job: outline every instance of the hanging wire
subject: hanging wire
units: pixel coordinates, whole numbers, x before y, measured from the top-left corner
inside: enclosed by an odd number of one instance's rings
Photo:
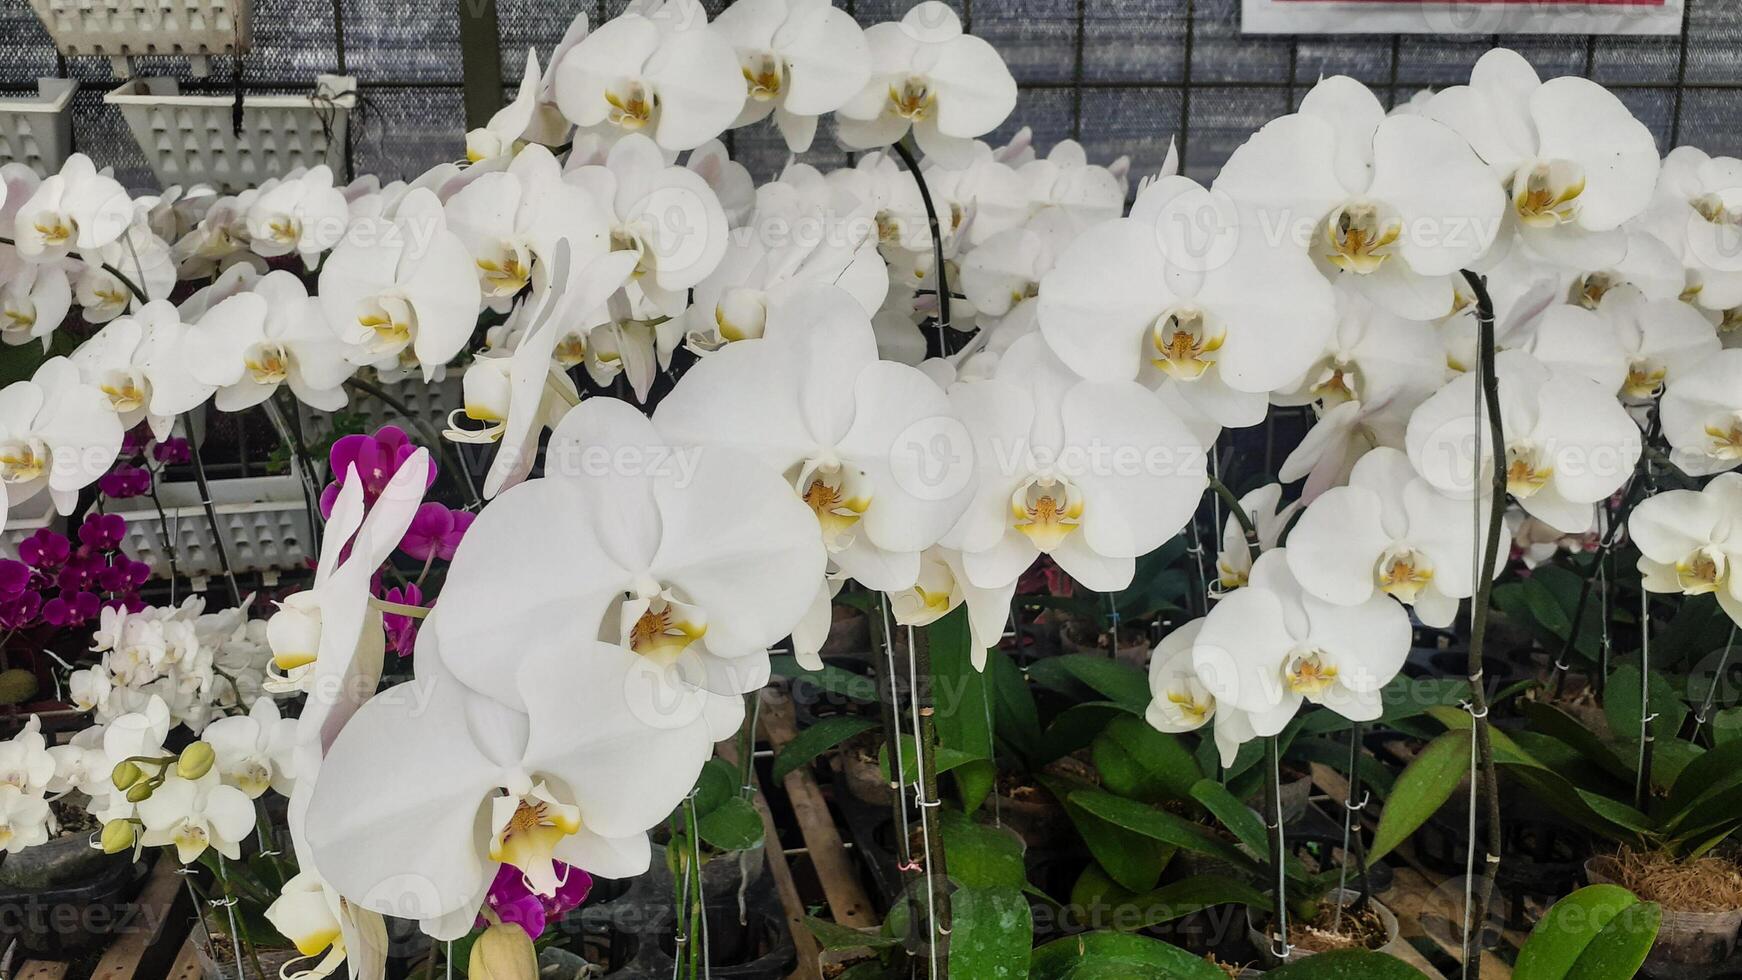
[[[907,631],[910,712],[913,726],[916,764],[915,793],[924,852],[927,857],[923,869],[927,900],[929,976],[934,979],[939,976],[938,949],[939,940],[942,935],[936,917],[936,887],[932,856],[930,820],[931,812],[942,804],[940,799],[926,799],[924,741],[921,730],[916,659],[916,643],[913,626],[909,625]]]
[[[911,845],[911,832],[906,813],[905,800],[906,769],[898,724],[895,730],[892,734],[891,745],[894,767],[894,791],[897,796],[897,811],[900,817],[900,833],[898,850],[902,858],[902,870],[908,870],[912,864]],[[882,630],[891,704],[895,717],[899,719],[900,711],[899,699],[896,688],[897,680],[893,639],[893,625],[888,608],[886,594],[879,592],[879,605],[883,626]]]
[[[1461,939],[1461,977],[1468,977],[1472,955],[1473,920],[1479,797],[1481,793],[1477,727],[1487,712],[1485,705],[1478,714],[1475,697],[1475,686],[1484,682],[1485,667],[1480,665],[1470,680],[1472,687],[1471,698],[1461,706],[1471,714],[1469,777],[1469,795]],[[1484,501],[1482,493],[1485,430],[1483,426],[1484,393],[1481,368],[1479,364],[1471,373],[1473,377],[1472,431],[1473,435],[1471,500],[1472,505],[1471,567],[1473,580],[1482,574],[1482,514]],[[1476,614],[1472,598],[1472,630]]]

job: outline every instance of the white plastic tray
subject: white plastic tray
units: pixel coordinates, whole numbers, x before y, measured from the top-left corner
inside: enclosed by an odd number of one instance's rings
[[[16,162],[26,164],[44,176],[57,172],[71,150],[71,102],[79,83],[70,79],[47,78],[38,80],[38,95],[0,99],[0,162]]]

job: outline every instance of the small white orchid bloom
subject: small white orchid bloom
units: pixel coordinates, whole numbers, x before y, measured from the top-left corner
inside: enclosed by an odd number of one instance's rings
[[[568,172],[564,181],[582,187],[608,212],[610,250],[635,254],[636,261],[629,285],[632,314],[676,316],[687,306],[687,290],[713,271],[727,247],[728,232],[725,215],[713,191],[700,176],[684,167],[667,166],[659,147],[644,135],[632,133],[613,144],[603,166],[587,166]]]
[[[1110,168],[1089,164],[1085,149],[1074,140],[1063,140],[1055,145],[1045,158],[1029,160],[1018,167],[1017,174],[1027,187],[1030,206],[1038,211],[1056,210],[1068,218],[1072,226],[1079,231],[1122,216],[1128,181],[1121,176],[1129,165],[1128,159],[1122,158]]]
[[[1711,311],[1727,312],[1742,307],[1742,258],[1737,249],[1737,230],[1742,211],[1742,161],[1732,157],[1713,157],[1696,147],[1677,147],[1664,158],[1651,204],[1638,223],[1663,242],[1686,273],[1686,284],[1692,301]]]
[[[56,772],[45,788],[50,794],[62,794],[77,791],[93,798],[99,798],[115,792],[111,778],[114,764],[110,761],[102,746],[105,727],[99,725],[79,731],[67,743],[48,747],[47,752],[54,762]]]
[[[1702,491],[1676,490],[1663,492],[1639,503],[1628,520],[1628,535],[1641,551],[1639,566],[1645,588],[1651,592],[1692,595],[1713,594],[1719,605],[1736,622],[1742,625],[1742,574],[1737,569],[1742,560],[1742,474],[1726,473],[1714,477]]]
[[[1722,348],[1712,324],[1690,305],[1676,298],[1648,299],[1638,288],[1629,285],[1606,289],[1594,310],[1572,305],[1554,306],[1545,312],[1530,343],[1524,347],[1543,364],[1579,372],[1631,401],[1651,400],[1668,389],[1673,381],[1709,362]]]
[[[666,150],[692,149],[719,135],[733,123],[745,101],[744,77],[729,40],[706,23],[706,12],[697,0],[669,0],[626,12],[602,25],[553,62],[555,98],[564,116],[583,129],[595,127],[610,134],[645,133]]]
[[[1631,476],[1642,449],[1642,436],[1636,424],[1611,393],[1587,377],[1562,369],[1552,369],[1522,351],[1501,351],[1496,364],[1508,491],[1527,512],[1564,533],[1582,533],[1592,526],[1595,504],[1613,494]],[[1406,445],[1412,463],[1425,480],[1444,493],[1467,500],[1472,492],[1483,493],[1493,479],[1493,454],[1487,421],[1473,414],[1475,374],[1465,372],[1418,407],[1407,425]]]
[[[751,0],[726,7],[712,27],[733,45],[747,89],[747,98],[733,126],[749,125],[772,114],[790,152],[802,153],[810,148],[820,116],[839,108],[866,87],[871,71],[871,53],[863,32],[849,13],[833,6],[827,0]]]
[[[193,864],[210,846],[232,861],[241,857],[239,844],[255,829],[255,810],[251,799],[237,788],[223,783],[214,771],[196,780],[185,779],[171,773],[163,784],[155,788],[150,796],[135,806],[144,828],[139,841],[146,846],[174,845],[178,859],[183,865]]]
[[[1302,254],[1268,242],[1257,225],[1242,226],[1232,204],[1184,177],[1168,177],[1147,186],[1134,204],[1131,217],[1094,226],[1072,243],[1040,287],[1040,328],[1052,350],[1076,372],[1094,381],[1140,381],[1149,387],[1176,386],[1182,397],[1224,426],[1250,426],[1263,420],[1270,392],[1305,373],[1330,338],[1334,314],[1333,291]]]
[[[1622,225],[1642,212],[1651,200],[1659,169],[1659,156],[1651,133],[1614,94],[1588,79],[1569,75],[1543,82],[1525,59],[1509,49],[1493,49],[1482,56],[1472,70],[1470,85],[1445,89],[1433,95],[1424,112],[1466,138],[1509,198],[1500,242],[1517,241],[1541,257],[1576,268],[1598,268],[1621,259],[1627,247]]]
[[[728,695],[753,690],[767,680],[766,648],[790,634],[810,605],[824,574],[825,552],[816,517],[778,472],[746,453],[723,447],[700,449],[671,444],[642,414],[619,400],[591,399],[571,410],[557,427],[545,454],[545,476],[504,491],[473,523],[448,572],[439,621],[423,626],[439,634],[443,651],[493,649],[535,652],[580,635],[623,644],[642,657],[649,675],[674,689],[697,686]],[[511,672],[482,657],[455,660],[451,667],[466,685],[505,704],[517,705]],[[583,568],[570,567],[563,554],[595,555]],[[528,554],[526,541],[566,542]],[[541,564],[540,554],[564,568],[559,573]]]
[[[25,793],[11,784],[0,784],[0,853],[13,853],[48,842],[53,815],[47,802],[39,796]]]
[[[286,881],[279,895],[263,914],[280,934],[291,940],[302,956],[321,959],[305,972],[312,978],[330,977],[342,965],[349,965],[354,980],[380,980],[384,977],[388,940],[384,918],[377,912],[359,907],[345,900],[313,870],[303,869]]]
[[[1087,588],[1109,592],[1125,589],[1134,573],[1136,557],[1154,549],[1185,526],[1207,484],[1204,447],[1175,414],[1136,383],[1084,381],[1054,356],[1040,336],[1019,339],[1000,358],[992,380],[956,383],[949,391],[951,405],[971,436],[975,489],[972,503],[942,542],[961,551],[967,581],[981,589],[1008,588],[1044,552]]]
[[[1255,735],[1265,737],[1279,733],[1306,699],[1325,706],[1353,721],[1373,721],[1383,712],[1381,691],[1400,671],[1409,652],[1412,633],[1409,618],[1400,605],[1381,595],[1356,605],[1335,605],[1308,593],[1290,571],[1286,547],[1262,554],[1253,566],[1250,585],[1231,593],[1212,608],[1192,646],[1192,664],[1198,681],[1216,699],[1219,711],[1228,706],[1246,712]]]
[[[466,156],[470,162],[474,163],[514,154],[517,143],[526,133],[533,120],[542,79],[536,51],[528,48],[523,75],[516,96],[510,103],[494,113],[484,127],[469,131],[466,135]]]
[[[80,380],[78,368],[65,358],[55,357],[41,363],[30,380],[15,382],[0,389],[0,480],[9,506],[14,507],[46,488],[60,513],[69,515],[76,504],[78,491],[97,480],[113,464],[125,433],[105,394]]]
[[[24,262],[9,256],[0,256],[0,274],[5,278],[0,284],[0,341],[11,346],[19,346],[38,339],[46,352],[52,342],[54,331],[62,325],[72,307],[73,294],[67,261]]]
[[[224,781],[240,789],[252,799],[257,799],[270,788],[284,796],[289,797],[294,787],[295,777],[292,753],[297,725],[297,719],[281,717],[274,701],[269,696],[256,699],[248,714],[223,717],[213,721],[202,730],[201,739],[211,745],[216,755],[215,767]]]
[[[1281,504],[1282,485],[1278,483],[1262,485],[1240,497],[1241,507],[1253,521],[1257,534],[1256,544],[1261,552],[1275,548],[1301,507],[1300,501]],[[1240,523],[1230,515],[1226,519],[1217,559],[1218,581],[1221,589],[1228,590],[1244,586],[1248,582],[1252,565],[1252,548]]]
[[[1475,527],[1488,524],[1488,507],[1448,496],[1417,476],[1406,454],[1395,448],[1376,448],[1354,465],[1349,485],[1328,490],[1309,505],[1292,532],[1286,551],[1291,571],[1308,593],[1338,605],[1360,605],[1380,591],[1412,606],[1424,625],[1443,628],[1453,623],[1461,600],[1474,594],[1477,577],[1473,563],[1475,543],[1486,536]]]
[[[41,795],[56,775],[55,758],[49,754],[38,715],[31,715],[19,733],[8,740],[0,743],[0,784],[12,785],[26,794]]]
[[[287,385],[300,401],[314,408],[335,412],[348,402],[342,386],[357,368],[350,358],[351,348],[336,336],[324,317],[320,303],[308,295],[300,279],[289,271],[277,270],[261,278],[252,291],[232,298],[198,320],[187,333],[180,350],[193,381],[216,388],[215,403],[219,411],[236,412],[268,400],[281,385]]]
[[[193,384],[179,358],[179,348],[187,327],[181,323],[176,307],[166,301],[154,301],[142,307],[137,315],[112,321],[76,349],[68,358],[79,370],[83,381],[103,392],[125,431],[147,419],[155,439],[167,439],[173,427],[175,414],[192,409],[193,404],[175,404],[175,411],[165,413],[153,408],[178,401],[174,396]],[[182,377],[166,378],[168,388],[162,397],[156,393],[156,379],[172,373]]]
[[[45,261],[64,257],[74,251],[95,250],[116,241],[134,220],[134,204],[122,186],[105,172],[99,173],[89,157],[78,152],[67,159],[59,173],[45,178],[17,209],[13,221],[13,239],[18,255],[27,261]]]
[[[990,43],[963,32],[959,16],[942,2],[927,0],[912,7],[899,22],[878,23],[864,31],[871,55],[871,75],[866,87],[836,110],[839,137],[849,148],[866,149],[891,145],[911,130],[921,150],[947,164],[965,164],[976,139],[1002,124],[1016,105],[1017,87],[1008,67]]]
[[[339,734],[326,759],[308,812],[307,831],[316,865],[346,901],[381,913],[422,919],[424,929],[440,941],[466,934],[501,863],[514,864],[534,891],[551,895],[559,884],[553,865],[557,860],[604,877],[630,877],[646,870],[650,854],[645,831],[664,819],[691,789],[712,744],[700,691],[653,704],[639,673],[641,657],[625,648],[566,637],[562,645],[529,649],[502,642],[424,655],[431,622],[419,633],[418,680],[388,689],[367,702]],[[523,711],[479,694],[446,671],[477,660],[508,668],[508,689]]]
[[[269,189],[263,188],[247,209],[244,217],[252,251],[267,258],[298,253],[309,270],[315,268],[321,254],[336,245],[343,237],[349,222],[349,206],[341,190],[335,187],[331,169],[322,163],[296,176],[288,176]]]
[[[442,205],[433,192],[421,188],[407,192],[390,218],[358,218],[321,270],[318,297],[327,321],[341,340],[355,346],[355,356],[367,363],[398,357],[409,348],[427,381],[465,346],[476,324],[481,295],[473,260],[463,241],[447,228]]]
[[[1663,432],[1673,451],[1674,461],[1683,471],[1695,476],[1703,476],[1734,468],[1742,463],[1742,350],[1726,349],[1706,357],[1704,362],[1680,375],[1675,386],[1666,391],[1661,402],[1661,417]]]
[[[1299,111],[1268,123],[1232,154],[1214,185],[1254,215],[1260,226],[1294,236],[1328,277],[1343,280],[1381,306],[1409,319],[1432,320],[1454,311],[1454,276],[1489,250],[1499,226],[1505,196],[1461,135],[1432,120],[1412,115],[1388,116],[1373,92],[1345,75],[1321,79],[1303,100]]]
[[[1151,726],[1164,733],[1176,734],[1198,730],[1213,721],[1213,735],[1223,768],[1233,766],[1241,745],[1256,737],[1248,714],[1232,705],[1221,703],[1197,677],[1192,651],[1206,620],[1199,618],[1180,626],[1161,640],[1152,653],[1149,670],[1149,684],[1152,700],[1144,715]]]

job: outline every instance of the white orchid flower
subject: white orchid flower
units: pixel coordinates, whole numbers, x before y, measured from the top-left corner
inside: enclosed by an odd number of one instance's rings
[[[836,111],[839,136],[848,147],[866,149],[891,145],[911,130],[921,150],[945,164],[965,164],[975,139],[1000,125],[1015,107],[1018,88],[1006,64],[989,42],[964,33],[959,16],[938,0],[927,0],[912,7],[900,21],[876,24],[864,31],[871,55],[870,82]]]
[[[1038,211],[1055,209],[1067,217],[1073,227],[1080,231],[1123,215],[1128,181],[1121,177],[1129,168],[1129,160],[1123,157],[1111,167],[1089,164],[1085,148],[1076,141],[1067,139],[1055,144],[1046,157],[1025,162],[1018,167],[1017,174],[1027,187],[1030,206]]]
[[[62,794],[77,791],[95,799],[115,792],[111,778],[114,764],[103,749],[104,725],[97,725],[77,732],[67,743],[48,747],[46,751],[55,763],[54,777],[48,782],[46,789],[49,794]]]
[[[637,259],[629,286],[633,315],[646,316],[652,312],[675,317],[687,304],[687,290],[715,269],[726,249],[728,232],[725,215],[713,191],[700,176],[684,167],[667,166],[660,148],[644,135],[631,133],[612,145],[603,166],[588,166],[567,172],[564,181],[584,188],[607,212],[611,250],[633,253]]]
[[[223,717],[213,721],[202,730],[200,738],[211,746],[216,756],[215,767],[224,781],[240,789],[252,799],[259,799],[269,788],[288,798],[291,794],[295,780],[293,753],[297,719],[281,717],[273,698],[261,697],[256,699],[248,714]]]
[[[1323,413],[1349,400],[1375,404],[1401,400],[1412,408],[1439,388],[1449,374],[1444,350],[1431,323],[1407,319],[1368,299],[1362,292],[1345,283],[1335,287],[1337,319],[1329,339],[1305,371],[1279,386],[1272,399],[1278,405],[1314,404]]]
[[[523,138],[533,121],[542,80],[536,51],[528,48],[523,75],[515,99],[493,114],[485,126],[469,131],[465,138],[467,159],[473,163],[514,154],[517,142]]]
[[[122,185],[105,172],[99,172],[88,156],[78,152],[68,158],[59,172],[44,179],[14,213],[12,238],[18,255],[29,262],[59,259],[75,251],[94,251],[117,240],[134,220],[134,205]]]
[[[281,385],[287,385],[302,403],[328,412],[343,408],[348,399],[342,385],[355,371],[350,347],[336,336],[323,315],[320,303],[308,295],[300,279],[293,273],[279,269],[262,277],[252,290],[215,307],[188,330],[181,351],[193,381],[216,388],[215,403],[219,411],[236,412],[268,400]]]
[[[46,352],[52,342],[54,331],[62,325],[72,307],[73,293],[68,271],[69,261],[24,262],[13,256],[0,256],[0,325],[0,341],[10,346],[20,346],[38,339]]]
[[[1284,505],[1281,500],[1283,488],[1280,483],[1270,483],[1249,491],[1240,498],[1241,507],[1254,523],[1257,534],[1256,543],[1261,552],[1277,547],[1284,531],[1288,528],[1303,505],[1299,500]],[[1230,515],[1226,518],[1217,559],[1218,583],[1224,591],[1247,585],[1252,565],[1252,551],[1242,525]]]
[[[181,321],[177,308],[167,301],[154,301],[141,307],[137,314],[112,321],[76,349],[68,358],[79,370],[83,381],[103,392],[125,431],[146,420],[156,440],[167,439],[177,415],[192,409],[210,395],[212,389],[194,383],[181,358],[181,346],[189,327]]]
[[[484,172],[446,198],[447,227],[459,237],[473,258],[485,302],[498,311],[506,311],[515,297],[530,284],[540,291],[549,283],[547,266],[559,241],[568,241],[570,274],[575,276],[610,248],[610,226],[607,211],[580,188],[563,182],[560,164],[546,147],[531,145],[517,153],[504,171]]]
[[[1230,156],[1214,186],[1247,209],[1270,235],[1282,234],[1305,246],[1320,270],[1333,279],[1345,280],[1377,304],[1412,320],[1441,318],[1455,308],[1455,274],[1487,252],[1499,226],[1505,197],[1461,135],[1430,119],[1411,115],[1389,116],[1370,90],[1345,75],[1321,79],[1303,100],[1299,111],[1268,123]]]
[[[388,689],[367,702],[339,735],[323,764],[306,823],[316,865],[346,901],[380,913],[422,919],[424,929],[440,941],[466,934],[501,863],[513,864],[534,891],[551,895],[560,883],[552,864],[559,861],[605,877],[629,877],[645,871],[650,857],[645,831],[664,819],[690,790],[712,747],[700,692],[654,705],[638,675],[641,656],[621,647],[549,634],[536,650],[501,642],[427,657],[422,650],[432,633],[429,623],[419,634],[418,680]],[[504,655],[519,666],[505,672],[517,710],[469,689],[445,669],[484,659],[503,665]]]
[[[1674,381],[1705,364],[1722,349],[1713,326],[1692,306],[1676,298],[1649,299],[1638,289],[1629,285],[1606,289],[1593,311],[1574,305],[1553,306],[1545,312],[1531,341],[1523,348],[1544,364],[1581,373],[1628,400],[1650,400],[1667,390]]]
[[[1290,536],[1286,551],[1291,571],[1308,593],[1337,605],[1360,605],[1379,591],[1412,606],[1424,625],[1442,628],[1452,624],[1461,600],[1474,594],[1477,574],[1473,564],[1476,542],[1485,538],[1489,508],[1442,493],[1417,475],[1404,451],[1377,447],[1354,465],[1348,485],[1327,490],[1304,511]]]
[[[719,135],[733,123],[745,101],[744,77],[729,40],[706,22],[706,12],[697,0],[668,0],[628,11],[598,27],[553,63],[556,100],[563,114],[578,127],[613,133],[645,133],[667,150],[692,149]]]
[[[80,308],[82,318],[93,324],[107,323],[127,311],[136,297],[118,275],[100,266],[78,260],[72,260],[74,273],[74,298]]]
[[[409,348],[427,381],[465,346],[476,324],[481,297],[473,259],[462,239],[447,228],[442,205],[431,191],[421,188],[407,192],[390,218],[359,218],[321,269],[318,296],[327,321],[341,340],[355,346],[356,356],[366,363],[398,357]]]
[[[1742,350],[1727,349],[1708,356],[1703,363],[1681,375],[1674,387],[1664,393],[1660,409],[1663,432],[1671,447],[1676,465],[1690,475],[1703,476],[1734,468],[1742,463]]]
[[[30,847],[46,843],[49,838],[49,830],[54,821],[49,805],[42,797],[25,793],[11,784],[0,784],[0,853],[15,853]]]
[[[249,247],[258,255],[268,258],[296,253],[301,256],[306,267],[313,270],[321,254],[336,245],[343,237],[349,222],[349,206],[341,190],[335,187],[332,170],[322,163],[299,174],[286,177],[269,189],[263,188],[247,209],[244,218],[249,237]]]
[[[41,732],[41,722],[39,716],[31,715],[18,734],[0,744],[0,784],[11,785],[28,794],[41,795],[56,776],[55,758],[49,754],[46,741]]]
[[[1192,665],[1198,681],[1217,700],[1218,712],[1230,706],[1246,713],[1255,736],[1266,737],[1279,733],[1305,700],[1323,705],[1354,721],[1373,721],[1383,710],[1381,692],[1403,666],[1409,652],[1412,633],[1409,618],[1400,605],[1381,595],[1355,605],[1335,605],[1308,593],[1289,569],[1288,547],[1264,553],[1255,561],[1249,586],[1231,593],[1212,608],[1192,646]]]
[[[1742,257],[1736,249],[1738,220],[1742,217],[1742,161],[1732,157],[1713,157],[1696,147],[1684,146],[1671,150],[1663,160],[1652,202],[1637,222],[1663,242],[1685,272],[1691,300],[1711,311],[1726,312],[1742,308]]]
[[[864,33],[850,14],[823,0],[753,0],[728,6],[714,22],[713,29],[733,45],[747,90],[747,99],[733,126],[750,125],[772,114],[790,152],[803,153],[811,147],[820,115],[836,110],[861,91],[870,79],[871,55]]]
[[[1720,607],[1738,624],[1742,624],[1742,521],[1742,474],[1724,473],[1713,478],[1702,491],[1676,490],[1663,492],[1641,502],[1628,519],[1628,535],[1641,551],[1639,566],[1645,588],[1651,592],[1692,595],[1713,594]]]
[[[1052,354],[1039,335],[1019,339],[1000,358],[992,380],[960,382],[950,388],[950,403],[971,437],[975,489],[973,501],[942,542],[961,551],[967,580],[980,589],[1008,588],[1044,552],[1087,588],[1110,593],[1127,587],[1134,573],[1136,556],[1148,553],[1185,526],[1206,486],[1204,447],[1177,416],[1134,382],[1099,382],[1080,379]]]
[[[1151,726],[1164,733],[1176,734],[1198,730],[1213,721],[1213,736],[1222,765],[1225,769],[1233,765],[1241,745],[1257,737],[1248,713],[1219,701],[1197,677],[1192,651],[1206,620],[1200,618],[1181,625],[1161,640],[1152,653],[1149,670],[1149,686],[1152,698],[1144,716]]]
[[[1333,291],[1303,255],[1284,246],[1270,245],[1257,226],[1242,226],[1232,204],[1184,177],[1168,177],[1147,186],[1134,204],[1131,217],[1094,226],[1072,243],[1040,287],[1040,328],[1055,353],[1078,374],[1095,381],[1141,381],[1148,387],[1175,386],[1183,398],[1226,427],[1250,426],[1264,419],[1269,392],[1304,374],[1330,338],[1334,314]]]
[[[1566,533],[1582,533],[1592,526],[1595,504],[1615,493],[1631,475],[1642,449],[1642,436],[1636,424],[1612,394],[1595,381],[1564,369],[1552,369],[1521,351],[1501,351],[1496,361],[1508,491],[1529,514]],[[1414,411],[1406,435],[1407,452],[1418,473],[1441,492],[1468,500],[1473,488],[1478,495],[1491,485],[1494,464],[1487,420],[1474,416],[1475,375],[1468,372],[1454,379]]]
[[[744,452],[724,447],[697,448],[674,445],[635,409],[617,400],[591,399],[569,411],[550,438],[543,479],[530,480],[499,495],[474,521],[450,568],[438,621],[423,628],[439,633],[443,651],[498,649],[531,652],[568,643],[576,634],[622,644],[641,656],[650,678],[679,690],[697,686],[729,695],[754,690],[767,680],[766,648],[791,633],[813,600],[826,563],[816,518],[777,471]],[[450,667],[468,687],[511,706],[519,706],[511,671],[483,655],[455,660]],[[570,568],[561,555],[581,553],[596,556],[580,569]],[[525,542],[536,539],[552,544],[528,554]],[[565,567],[560,575],[543,566],[542,556]]]
[[[303,958],[321,957],[315,965],[294,975],[315,980],[332,975],[342,965],[349,965],[352,980],[380,980],[384,977],[388,940],[384,919],[380,914],[345,901],[318,873],[305,868],[286,881],[280,893],[263,915],[280,934],[291,940]]]
[[[1543,258],[1577,268],[1596,268],[1620,260],[1627,247],[1622,225],[1642,212],[1651,200],[1659,169],[1659,155],[1650,132],[1613,93],[1587,79],[1568,75],[1543,82],[1525,59],[1509,49],[1493,49],[1482,56],[1472,70],[1470,85],[1443,89],[1430,99],[1424,112],[1462,134],[1491,170],[1490,182],[1498,181],[1509,199],[1500,242],[1516,240]]]
[[[59,513],[70,514],[77,502],[78,491],[96,481],[113,464],[125,433],[106,396],[98,389],[81,381],[77,367],[64,357],[55,357],[43,362],[28,381],[17,381],[0,389],[0,486],[4,487],[8,506],[15,507],[46,487]]]
[[[231,861],[241,859],[240,844],[255,828],[255,810],[252,800],[239,789],[223,783],[215,771],[195,780],[185,779],[172,773],[163,784],[155,788],[150,796],[137,804],[137,814],[143,825],[140,842],[146,846],[174,845],[179,862],[192,865],[210,846]]]

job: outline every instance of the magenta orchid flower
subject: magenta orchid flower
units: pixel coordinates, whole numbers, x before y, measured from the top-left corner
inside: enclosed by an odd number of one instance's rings
[[[419,508],[399,546],[399,550],[413,559],[427,562],[439,557],[443,560],[451,560],[462,538],[476,516],[464,510],[453,510],[438,502],[426,502]]]
[[[518,868],[509,864],[501,865],[486,895],[486,904],[502,922],[518,925],[532,939],[540,938],[550,920],[557,919],[583,902],[589,893],[593,883],[591,876],[579,868],[558,861],[553,863],[559,883],[553,895],[541,896],[527,886],[525,874]],[[480,916],[478,921],[481,926],[485,920]]]
[[[323,490],[320,503],[323,517],[330,517],[333,506],[347,474],[353,465],[363,485],[365,506],[372,505],[400,467],[417,449],[405,432],[396,426],[388,425],[369,435],[353,434],[344,436],[335,441],[329,453],[329,463],[336,480]],[[434,483],[438,471],[432,459],[425,488]]]

